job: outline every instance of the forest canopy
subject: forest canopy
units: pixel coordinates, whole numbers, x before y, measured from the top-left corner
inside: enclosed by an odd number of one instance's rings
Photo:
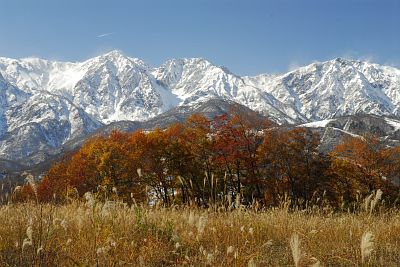
[[[53,201],[62,202],[75,197],[81,197],[87,192],[92,192],[100,199],[121,199],[129,203],[193,204],[206,207],[212,204],[232,203],[238,200],[244,205],[256,202],[266,206],[278,206],[284,198],[290,198],[292,202],[300,206],[323,199],[325,203],[334,206],[350,206],[354,202],[382,189],[387,204],[397,202],[399,187],[393,181],[398,178],[400,163],[400,149],[380,146],[378,139],[370,136],[346,138],[328,154],[319,152],[320,137],[310,129],[297,127],[291,128],[278,127],[266,119],[250,114],[233,113],[228,115],[217,116],[212,121],[199,114],[192,115],[183,123],[174,124],[165,129],[157,129],[150,131],[138,130],[132,133],[113,132],[108,136],[96,136],[87,141],[81,148],[65,159],[53,165],[37,186],[37,197],[39,201]],[[24,199],[32,195],[32,190],[25,189]]]

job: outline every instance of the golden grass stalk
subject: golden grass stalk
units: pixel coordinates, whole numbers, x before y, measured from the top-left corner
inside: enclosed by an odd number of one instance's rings
[[[301,243],[299,236],[297,233],[294,233],[290,238],[290,246],[294,263],[296,267],[300,266],[301,258],[302,258]]]
[[[365,262],[371,255],[374,250],[374,235],[369,231],[365,232],[364,232],[361,238],[361,242],[360,246],[361,252],[361,259],[362,263],[366,263]]]

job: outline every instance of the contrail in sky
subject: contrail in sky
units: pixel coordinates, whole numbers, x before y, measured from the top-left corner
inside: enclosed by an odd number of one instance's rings
[[[107,33],[101,34],[95,37],[100,38],[105,37],[111,35],[115,33],[111,32],[109,33]]]

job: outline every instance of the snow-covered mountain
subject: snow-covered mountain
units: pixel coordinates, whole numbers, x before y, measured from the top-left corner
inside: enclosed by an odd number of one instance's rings
[[[54,153],[58,153],[65,143],[75,138],[82,138],[104,125],[122,120],[139,121],[146,121],[176,107],[183,107],[175,110],[193,110],[209,100],[216,99],[235,102],[266,115],[280,124],[304,123],[341,116],[362,113],[380,115],[400,116],[400,70],[396,68],[340,58],[325,62],[312,64],[284,74],[275,75],[265,74],[252,77],[241,77],[232,73],[227,69],[200,58],[176,59],[170,60],[156,68],[152,68],[139,59],[128,57],[117,51],[111,52],[79,63],[59,62],[34,58],[16,59],[0,58],[0,159],[18,160],[27,165],[38,163]]]
[[[144,120],[161,113],[177,105],[176,97],[167,89],[159,85],[150,72],[150,68],[141,60],[124,56],[117,50],[81,63],[55,62],[32,58],[17,60],[0,58],[0,71],[8,81],[17,87],[33,95],[47,92],[68,99],[78,106],[95,119],[103,123],[125,119],[132,120]]]
[[[265,77],[264,75],[247,78],[254,86],[263,88],[279,100],[295,108],[296,112],[301,114],[309,121],[325,119],[340,116],[361,113],[381,115],[400,115],[400,70],[396,68],[360,61],[348,60],[338,58],[333,60],[309,65],[271,79],[270,76]],[[300,118],[293,117],[298,120],[304,119]]]
[[[170,89],[172,93],[176,95],[180,101],[178,105],[184,105],[195,106],[208,100],[217,98],[234,101],[266,115],[281,123],[291,122],[295,122],[298,118],[302,118],[302,115],[297,113],[293,107],[280,101],[265,89],[249,82],[245,79],[232,73],[224,67],[214,65],[208,61],[200,58],[193,58],[189,59],[183,59],[171,60],[167,62],[160,67],[153,70],[154,77],[165,87]]]

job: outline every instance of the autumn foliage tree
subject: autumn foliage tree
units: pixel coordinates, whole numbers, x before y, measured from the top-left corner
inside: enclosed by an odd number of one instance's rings
[[[279,197],[287,193],[296,203],[299,200],[310,201],[313,194],[317,192],[321,194],[327,189],[326,180],[326,169],[327,165],[325,157],[318,151],[319,137],[310,130],[303,128],[297,128],[290,130],[271,130],[266,133],[263,144],[259,148],[259,158],[260,163],[263,167],[263,179],[272,202],[277,203]]]
[[[68,160],[56,164],[49,170],[47,174],[42,180],[38,188],[42,200],[47,200],[54,198],[65,198],[76,195],[81,196],[86,192],[90,191],[99,193],[99,197],[106,197],[114,194],[123,198],[129,200],[131,194],[140,199],[144,194],[141,189],[139,179],[136,171],[139,164],[134,160],[137,155],[136,151],[132,148],[130,140],[130,135],[117,132],[113,132],[109,137],[95,137],[90,140]]]
[[[364,196],[379,189],[384,190],[387,196],[395,193],[394,185],[389,178],[394,178],[393,171],[397,165],[396,160],[399,154],[394,152],[399,148],[386,148],[381,145],[377,137],[371,136],[358,137],[347,137],[330,153],[331,159],[331,164],[329,171],[336,177],[331,182],[333,187],[343,198],[346,203],[350,203],[355,200],[360,193]]]
[[[292,204],[300,207],[304,206],[318,198],[326,198],[332,206],[338,206],[344,201],[349,203],[356,200],[358,192],[366,194],[378,189],[385,190],[385,194],[395,196],[398,192],[398,186],[392,182],[397,176],[400,164],[400,148],[382,148],[377,139],[370,137],[346,139],[329,154],[324,154],[319,151],[320,137],[310,129],[296,127],[292,128],[280,127],[254,113],[233,111],[229,114],[218,116],[211,120],[202,115],[194,114],[183,123],[174,124],[165,129],[155,129],[147,132],[140,130],[130,133],[112,132],[109,136],[94,136],[69,157],[55,164],[41,181],[37,190],[41,201],[64,201],[74,197],[80,197],[86,192],[90,191],[97,194],[98,199],[122,199],[127,202],[140,202],[150,204],[158,202],[165,205],[190,203],[205,207],[215,204],[226,204],[228,199],[240,199],[243,205],[249,204],[256,200],[267,206],[277,206],[285,196],[292,200]]]

